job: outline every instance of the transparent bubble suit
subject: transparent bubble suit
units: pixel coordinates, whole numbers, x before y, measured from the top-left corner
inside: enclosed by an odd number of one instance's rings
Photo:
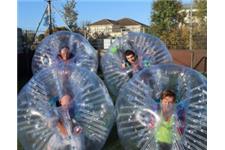
[[[117,126],[119,137],[125,149],[133,150],[140,149],[140,150],[149,149],[158,150],[159,146],[156,137],[157,128],[162,118],[160,115],[160,93],[166,89],[170,89],[176,93],[176,99],[175,108],[172,116],[175,120],[172,124],[172,150],[194,149],[203,150],[207,149],[207,87],[206,78],[199,73],[191,69],[182,66],[170,64],[159,64],[161,65],[156,65],[149,69],[145,69],[140,72],[121,88],[116,104]],[[155,125],[151,127],[153,123]]]
[[[67,31],[59,31],[43,39],[41,43],[38,46],[35,52],[34,56],[32,60],[32,70],[34,74],[44,68],[51,66],[62,61],[59,57],[59,52],[64,46],[68,47],[71,55],[71,57],[68,62],[72,62],[76,64],[75,65],[79,66],[84,67],[94,72],[96,72],[98,66],[98,62],[97,53],[96,51],[85,38],[81,35],[80,34]]]
[[[106,88],[101,80],[93,73],[82,68],[71,65],[65,65],[64,63],[60,63],[59,65],[44,69],[33,76],[33,78],[23,87],[18,96],[18,137],[24,149],[29,150],[33,149],[38,150],[49,149],[54,150],[69,149],[82,150],[97,149],[95,150],[101,149],[105,142],[114,122],[114,106]],[[72,98],[70,106],[68,110],[63,108],[50,105],[50,100],[56,96],[60,97],[68,93]],[[63,137],[56,125],[59,119],[63,122],[63,124],[67,131],[68,135]],[[79,131],[79,135],[74,133],[75,129]]]
[[[130,79],[129,75],[132,70],[123,69],[121,66],[125,61],[125,59],[124,54],[127,49],[131,49],[138,57],[138,63],[141,68],[148,68],[156,64],[163,64],[172,63],[172,58],[168,50],[163,42],[158,38],[148,34],[142,33],[129,32],[128,34],[120,38],[117,38],[107,50],[106,54],[101,58],[101,66],[106,84],[110,92],[115,96],[117,96],[119,91],[120,87]]]

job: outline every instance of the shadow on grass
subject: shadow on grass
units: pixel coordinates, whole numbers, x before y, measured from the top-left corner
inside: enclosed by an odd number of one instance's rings
[[[114,123],[114,125],[105,144],[103,148],[101,149],[104,150],[123,150],[121,143],[120,145],[119,137],[118,137],[116,125]]]

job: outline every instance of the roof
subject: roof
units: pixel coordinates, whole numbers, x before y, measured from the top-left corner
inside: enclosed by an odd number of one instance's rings
[[[118,21],[107,19],[103,19],[99,21],[93,23],[88,26],[95,25],[105,25],[110,24],[117,25],[126,26],[133,25],[137,25],[148,26],[144,24],[129,18],[124,18],[117,20]]]
[[[107,19],[103,19],[101,20],[100,20],[89,25],[89,26],[94,25],[102,25],[113,24],[117,24],[117,22],[113,20]]]
[[[119,20],[117,20],[117,21],[119,25],[123,26],[136,25],[148,26],[144,24],[129,18],[123,18]]]

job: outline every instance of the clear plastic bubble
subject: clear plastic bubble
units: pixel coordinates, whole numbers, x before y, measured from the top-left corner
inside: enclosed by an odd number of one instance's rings
[[[123,86],[120,91],[116,103],[117,126],[119,137],[125,149],[133,150],[134,149],[152,149],[157,150],[166,145],[170,149],[207,149],[207,87],[206,78],[196,71],[187,67],[171,64],[160,64],[147,69],[145,69],[138,73]],[[166,106],[160,99],[161,93],[166,90],[172,90],[176,95],[176,103],[172,102]],[[167,112],[166,109],[171,110]],[[164,111],[167,113],[161,113]]]
[[[25,149],[29,150],[33,149],[37,150],[48,149],[73,149],[78,150],[101,149],[107,138],[114,122],[114,106],[106,88],[101,80],[93,73],[83,68],[77,67],[71,64],[60,63],[60,64],[44,69],[33,76],[31,80],[23,87],[18,96],[18,136],[20,141]]]
[[[35,52],[34,56],[32,60],[32,70],[34,74],[42,69],[63,61],[60,57],[60,51],[64,48],[68,48],[69,52],[68,61],[66,62],[71,62],[75,63],[75,65],[84,67],[94,72],[96,72],[98,65],[97,53],[96,51],[85,38],[81,35],[80,34],[67,31],[59,31],[45,38],[38,46]]]
[[[163,64],[172,63],[172,58],[168,50],[163,42],[158,38],[148,34],[142,33],[129,32],[128,34],[116,39],[109,48],[106,53],[101,60],[101,65],[103,72],[104,78],[107,86],[110,92],[116,97],[121,86],[129,80],[131,76],[144,68],[148,68],[156,64]],[[126,50],[131,50],[135,55],[135,61],[134,66],[130,64],[125,55]]]

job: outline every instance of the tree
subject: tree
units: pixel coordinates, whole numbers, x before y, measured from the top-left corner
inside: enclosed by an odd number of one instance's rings
[[[76,1],[74,0],[67,0],[66,4],[64,6],[64,13],[63,13],[65,21],[68,26],[72,31],[76,31],[78,27],[77,26],[77,18],[78,14],[75,9],[76,5]]]
[[[52,33],[54,33],[58,31],[67,31],[69,30],[65,27],[63,26],[61,27],[57,27],[53,28]],[[47,29],[44,34],[46,36],[50,35],[49,34],[49,29]]]
[[[159,35],[163,32],[168,32],[177,27],[178,27],[179,22],[182,22],[183,17],[182,16],[179,12],[182,8],[182,4],[179,1],[175,0],[169,0],[171,1],[165,0],[157,0],[159,1],[154,1],[153,6],[153,11],[151,16],[152,24],[150,25],[151,29],[151,33],[152,32],[157,35]]]
[[[24,38],[23,33],[21,28],[17,28],[17,52],[23,52],[23,50]]]
[[[171,1],[165,0],[158,0],[153,2],[153,9],[151,17],[150,33],[158,37],[167,44],[168,48],[178,48],[180,44],[179,45],[179,40],[181,40],[177,37],[182,37],[184,36],[180,33],[182,29],[180,30],[179,28],[179,24],[182,24],[184,19],[184,14],[180,12],[182,8],[182,5],[180,1],[174,0],[169,0]]]
[[[194,2],[198,11],[196,12],[196,16],[199,20],[199,22],[200,26],[205,25],[206,25],[207,21],[207,16],[206,18],[207,14],[207,1],[205,0],[195,0]]]
[[[81,29],[86,29],[89,24],[90,26],[91,22],[86,20],[87,21],[82,21],[81,24],[80,28],[81,26]]]
[[[24,30],[23,32],[24,40],[26,43],[26,45],[32,45],[34,41],[33,42],[33,38],[35,34],[35,32],[30,30],[31,31],[27,30]]]
[[[43,34],[39,34],[41,35],[38,35],[36,39],[37,39],[38,42],[41,42],[45,37],[45,35]]]
[[[80,34],[82,34],[85,38],[89,39],[91,37],[91,33],[89,28],[87,27],[92,23],[89,21],[82,21],[81,23],[80,30]]]
[[[196,11],[196,16],[198,20],[197,26],[193,29],[193,47],[196,49],[207,49],[207,1],[205,0],[195,0],[194,3],[196,5],[197,13]]]

